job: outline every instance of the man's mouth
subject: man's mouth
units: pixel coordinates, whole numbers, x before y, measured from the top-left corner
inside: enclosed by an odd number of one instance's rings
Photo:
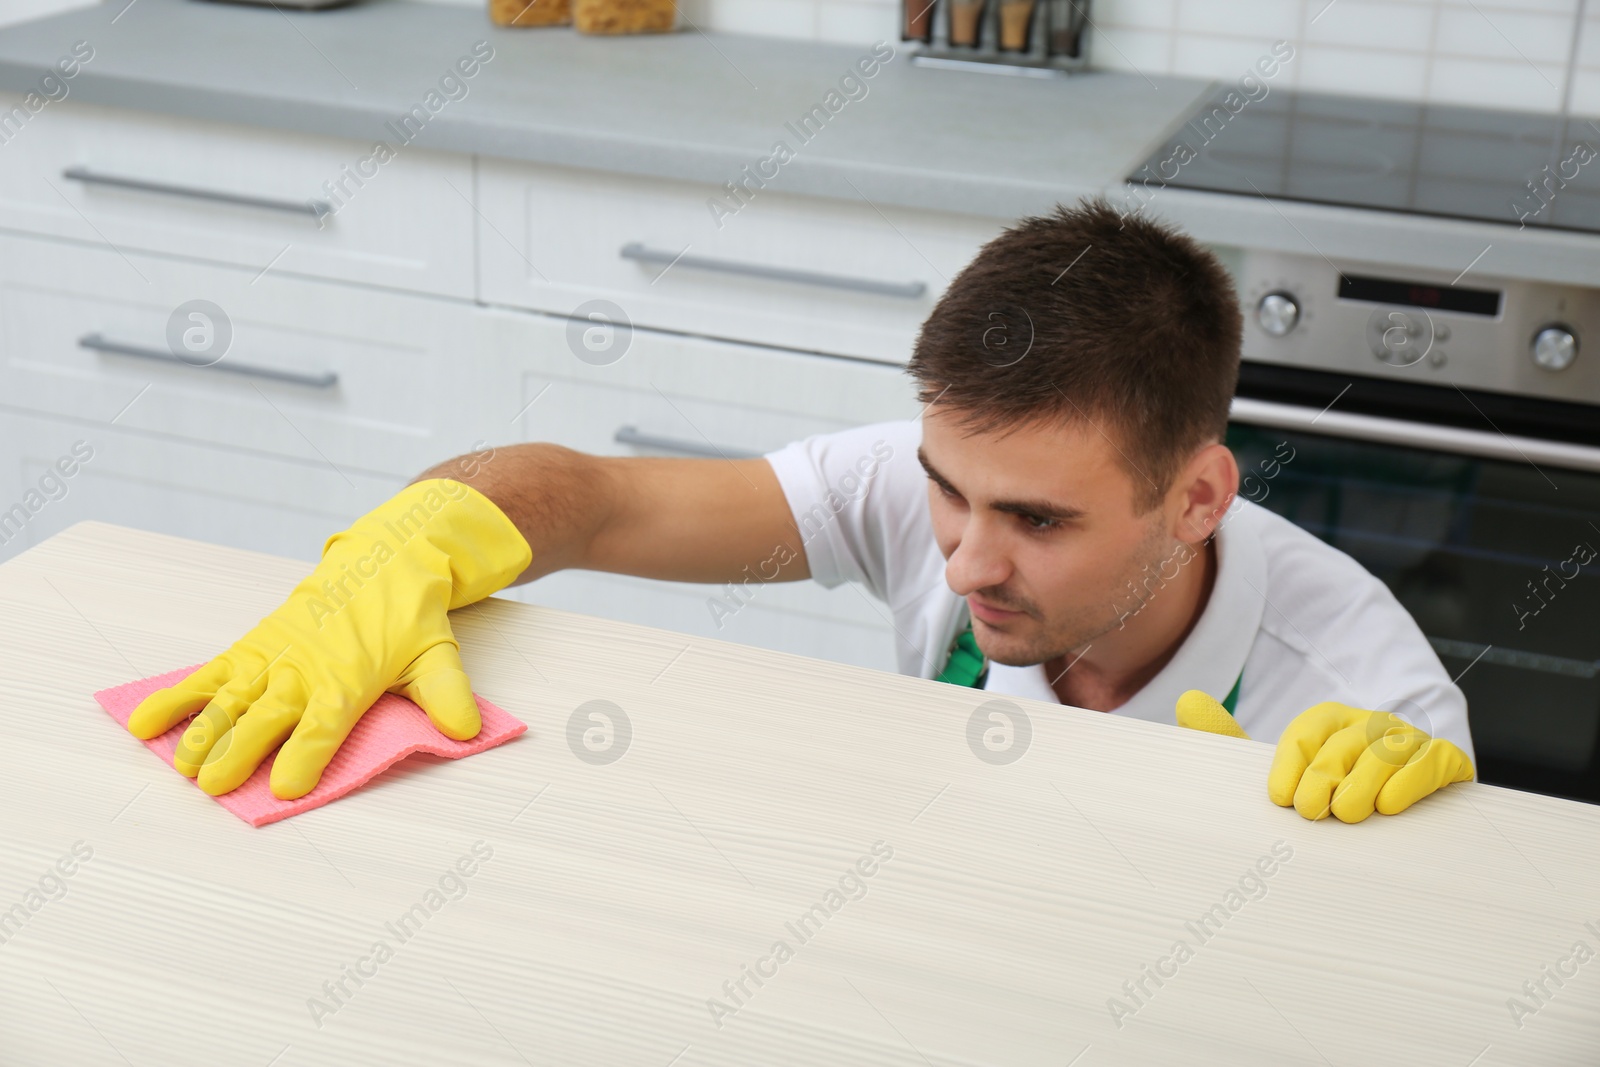
[[[1022,611],[993,606],[973,596],[968,596],[967,600],[971,614],[976,618],[987,623],[995,624],[1008,622],[1027,614]]]

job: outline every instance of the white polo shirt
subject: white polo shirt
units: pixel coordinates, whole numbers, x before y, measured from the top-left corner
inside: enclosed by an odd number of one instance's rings
[[[1323,700],[1395,712],[1432,736],[1448,739],[1473,757],[1465,700],[1414,621],[1384,585],[1349,556],[1257,505],[1239,498],[1226,514],[1216,536],[1218,567],[1211,597],[1183,645],[1160,673],[1113,714],[1175,724],[1174,702],[1183,691],[1200,688],[1221,700],[1239,682],[1235,719],[1255,739],[1273,744],[1296,714]],[[860,583],[892,610],[899,672],[934,679],[945,666],[951,643],[969,622],[965,601],[949,589],[929,516],[926,477],[915,455],[921,440],[921,422],[899,420],[799,440],[765,457],[774,469],[801,532],[812,578],[830,589],[848,580]],[[1058,703],[1042,665],[1011,666],[990,662],[984,690]]]

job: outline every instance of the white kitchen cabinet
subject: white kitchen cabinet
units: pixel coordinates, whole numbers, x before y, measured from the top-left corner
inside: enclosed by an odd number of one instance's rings
[[[898,363],[908,359],[918,328],[950,280],[1001,227],[992,219],[875,206],[867,202],[791,196],[781,192],[781,175],[732,214],[714,213],[707,203],[735,204],[716,186],[481,158],[479,163],[481,298],[489,303],[568,314],[598,298],[616,303],[634,325]]]
[[[470,305],[234,269],[30,238],[0,237],[0,408],[105,422],[228,449],[261,452],[351,471],[407,476],[472,445],[470,375],[462,369],[476,357],[468,342],[476,309]],[[177,310],[199,298],[213,303],[230,325],[212,322],[211,353],[171,345],[167,326]],[[216,355],[225,327],[233,336],[220,360],[203,366]],[[185,331],[201,328],[181,314],[178,323]]]
[[[493,310],[481,314],[475,347],[486,355],[477,365],[485,380],[481,390],[517,421],[506,429],[520,439],[548,441],[599,455],[758,455],[810,434],[918,414],[911,384],[903,369],[865,361],[800,354],[635,328],[612,342],[626,349],[617,361],[602,365],[584,361],[574,351],[573,338],[586,329],[608,329],[549,316]],[[751,584],[752,599],[731,616],[714,612],[708,602],[723,595],[721,587],[567,571],[520,588],[515,595],[531,602],[893,671],[893,632],[888,609],[851,585],[828,590],[812,582]]]
[[[404,150],[332,212],[310,206],[370,145],[64,103],[11,139],[0,178],[0,503],[1,559],[81,519],[93,518],[314,560],[324,539],[433,464],[483,444],[542,439],[601,455],[756,455],[810,434],[918,413],[902,364],[933,301],[997,225],[989,220],[785,196],[772,188],[716,226],[706,205],[710,187]],[[828,591],[808,582],[747,586],[753,597],[731,614],[711,610],[722,588],[571,571],[502,594],[532,602],[892,671],[890,612],[851,585]],[[67,479],[51,473],[79,440],[94,454]],[[214,345],[194,353],[182,342],[191,328]],[[231,338],[218,359],[215,338],[224,325]]]
[[[755,600],[719,626],[705,602],[719,591],[711,586],[661,582],[593,572],[567,571],[498,594],[504,597],[590,615],[653,626],[693,636],[707,637],[890,672],[895,672],[894,634],[888,609],[852,586],[827,591],[808,583],[764,587],[756,592]],[[809,605],[821,608],[821,613],[804,610]]]
[[[0,228],[96,245],[155,252],[283,274],[296,274],[470,299],[474,297],[473,158],[403,146],[388,163],[368,162],[374,142],[264,130],[63,101],[16,132],[5,145],[5,165],[0,167]],[[0,114],[20,103],[20,94],[0,94]],[[400,141],[375,121],[373,135]]]
[[[147,431],[127,430],[96,419],[59,419],[7,413],[0,420],[0,444],[6,459],[0,467],[0,559],[8,558],[81,520],[93,519],[308,560],[318,560],[325,537],[397,491],[406,479],[337,471],[326,464],[281,459],[194,444]]]

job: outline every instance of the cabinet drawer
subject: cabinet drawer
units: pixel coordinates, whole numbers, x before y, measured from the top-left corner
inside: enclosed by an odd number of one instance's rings
[[[767,452],[806,435],[919,414],[913,384],[903,368],[862,360],[792,352],[636,328],[603,339],[611,347],[602,365],[579,356],[585,332],[610,329],[559,317],[487,309],[480,312],[473,348],[483,355],[474,365],[481,378],[473,388],[484,404],[517,411],[517,432],[525,439],[546,440],[596,454],[729,455]]]
[[[780,177],[733,214],[714,213],[709,204],[731,205],[725,190],[712,186],[493,160],[479,160],[481,292],[487,302],[569,314],[592,299],[608,299],[620,306],[632,324],[898,363],[908,359],[917,330],[950,279],[1001,226],[992,219],[875,207],[866,203],[783,195]]]
[[[889,672],[897,671],[893,625],[869,611],[864,616],[853,609],[863,603],[854,589],[824,590],[807,582],[758,589],[754,601],[718,626],[705,601],[719,593],[717,589],[684,583],[655,582],[619,575],[567,570],[497,595],[549,607],[651,626],[699,637],[706,637]],[[835,608],[831,613],[819,615],[798,600]]]
[[[520,439],[552,442],[593,454],[630,455],[749,456],[771,451],[805,436],[883,420],[914,417],[920,409],[903,368],[865,361],[787,352],[635,328],[625,340],[625,353],[611,365],[591,365],[573,353],[567,319],[490,310],[482,313],[483,395],[503,394],[497,405],[517,411],[515,432]],[[707,600],[724,595],[720,586],[659,582],[611,575],[559,574],[526,587],[522,598],[587,613],[867,666],[893,667],[893,635],[887,608],[849,585],[829,590],[809,581],[756,586],[750,603],[730,615],[713,611]]]
[[[127,254],[44,240],[0,237],[0,406],[97,421],[193,440],[372,472],[411,475],[472,443],[474,426],[446,424],[462,415],[465,396],[456,369],[475,308],[390,293]],[[229,330],[232,338],[220,360],[210,365],[203,344],[208,327],[215,347]],[[181,332],[174,348],[168,326],[175,319],[201,350],[189,355]],[[182,311],[205,299],[223,314],[200,308],[197,320]]]
[[[380,478],[349,471],[349,480],[327,467],[217,449],[95,423],[7,415],[0,430],[0,559],[7,558],[81,520],[95,519],[247,549],[311,560],[319,559],[326,537],[389,497],[405,484],[402,478]]]
[[[31,122],[6,145],[6,165],[0,169],[0,228],[237,265],[252,270],[305,275],[473,298],[472,158],[404,147],[386,164],[371,162],[373,143],[286,133],[64,102],[51,106],[46,121]],[[0,94],[0,113],[19,103],[16,94]]]

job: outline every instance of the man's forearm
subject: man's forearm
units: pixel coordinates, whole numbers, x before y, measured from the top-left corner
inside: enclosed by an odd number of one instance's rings
[[[430,468],[415,479],[448,478],[467,484],[489,498],[514,524],[532,549],[533,561],[513,585],[524,583],[562,569],[586,566],[585,549],[606,522],[611,508],[611,482],[600,458],[549,443],[522,443],[464,454]]]
[[[792,581],[810,577],[804,547],[775,473],[764,459],[733,460],[595,456],[547,443],[526,443],[469,453],[435,466],[418,478],[450,478],[468,484],[492,501],[515,524],[533,551],[533,561],[515,585],[570,567],[676,581],[716,583],[746,579],[755,567],[766,581]]]

